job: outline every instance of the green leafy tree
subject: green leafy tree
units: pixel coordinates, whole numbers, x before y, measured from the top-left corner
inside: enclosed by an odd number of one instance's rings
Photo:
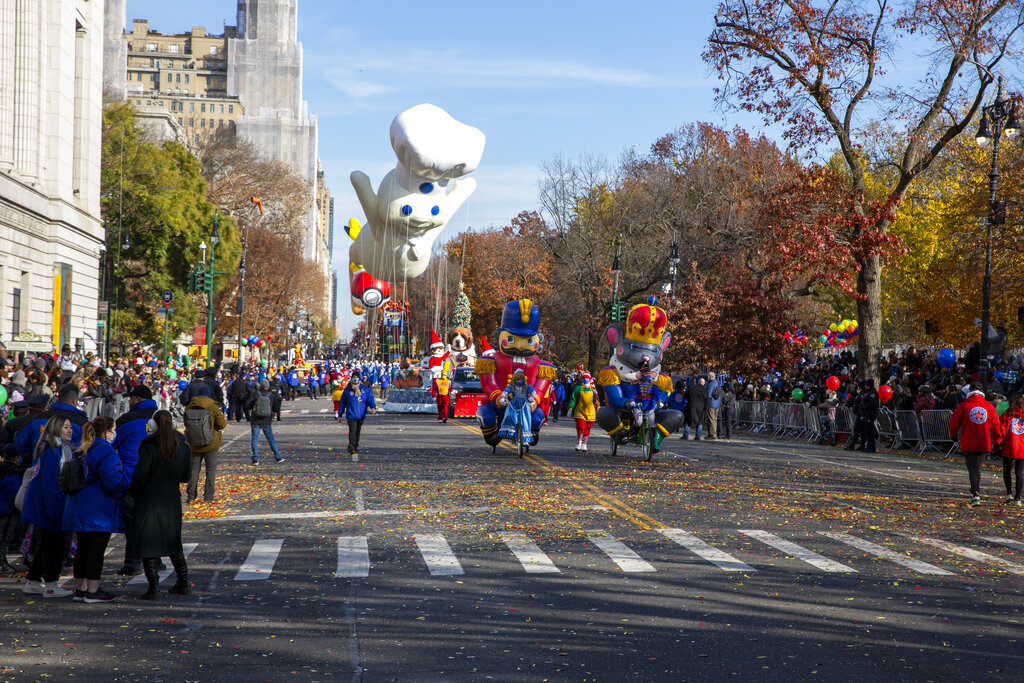
[[[216,207],[207,200],[201,165],[182,145],[171,141],[158,145],[149,141],[138,125],[133,107],[127,103],[115,103],[105,106],[103,123],[102,216],[107,228],[108,298],[113,309],[112,344],[117,345],[158,343],[163,338],[163,325],[156,315],[163,290],[173,291],[175,312],[169,322],[171,339],[189,331],[202,320],[206,310],[205,296],[187,293],[187,272],[201,259],[200,242],[209,244]],[[234,274],[240,257],[240,244],[234,221],[222,215],[219,222],[220,240],[216,248],[217,270]],[[227,275],[215,278],[215,290],[226,285]]]

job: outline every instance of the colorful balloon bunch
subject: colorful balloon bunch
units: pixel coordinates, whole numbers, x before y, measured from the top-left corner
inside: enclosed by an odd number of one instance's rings
[[[805,343],[809,341],[809,337],[802,332],[802,330],[798,330],[794,333],[787,332],[779,335],[784,339],[793,343]]]
[[[266,345],[267,341],[272,340],[272,335],[267,335],[267,339],[266,341],[262,339],[256,335],[252,335],[242,340],[242,345],[245,346],[249,345],[257,348],[261,348]]]
[[[859,326],[857,320],[843,319],[842,321],[830,324],[828,328],[820,335],[819,340],[826,348],[831,347],[841,347],[846,346],[849,341],[859,336]]]

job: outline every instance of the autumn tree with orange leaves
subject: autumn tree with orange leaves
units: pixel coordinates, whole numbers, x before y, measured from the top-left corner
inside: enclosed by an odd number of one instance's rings
[[[856,264],[856,291],[860,327],[859,352],[864,359],[880,357],[883,316],[881,278],[887,231],[893,219],[892,208],[904,198],[911,185],[968,126],[980,107],[1004,57],[1017,51],[1016,33],[1024,24],[1024,3],[1019,0],[915,0],[856,3],[840,0],[722,0],[703,56],[725,82],[718,92],[718,101],[760,114],[768,125],[780,124],[793,151],[811,153],[823,145],[837,146],[845,178],[841,203],[851,210],[836,210],[830,219],[824,212],[820,218],[849,245],[849,255]],[[902,142],[885,161],[892,171],[892,182],[873,193],[867,178],[863,147],[871,119],[899,122]],[[893,59],[897,42],[910,36],[925,42],[932,62],[924,77],[896,88],[884,81],[881,67]],[[876,363],[861,363],[860,376],[878,379]]]

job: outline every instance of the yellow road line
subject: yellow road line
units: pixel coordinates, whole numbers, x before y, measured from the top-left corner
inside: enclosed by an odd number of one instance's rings
[[[620,500],[602,491],[596,487],[586,482],[576,481],[577,477],[573,473],[534,454],[528,452],[523,458],[541,468],[559,475],[565,482],[584,493],[594,498],[618,515],[646,530],[654,528],[667,528],[665,524],[627,505]],[[482,433],[478,427],[473,427],[456,422],[455,425],[482,437]],[[511,445],[503,441],[498,444],[509,451],[517,451]]]

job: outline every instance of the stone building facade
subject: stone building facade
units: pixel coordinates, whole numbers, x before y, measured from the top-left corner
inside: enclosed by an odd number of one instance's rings
[[[105,236],[100,216],[100,186],[105,6],[97,0],[13,0],[0,3],[0,241],[6,246],[0,253],[0,344],[30,330],[58,348],[66,343],[83,350],[98,350],[98,324],[99,264]]]

